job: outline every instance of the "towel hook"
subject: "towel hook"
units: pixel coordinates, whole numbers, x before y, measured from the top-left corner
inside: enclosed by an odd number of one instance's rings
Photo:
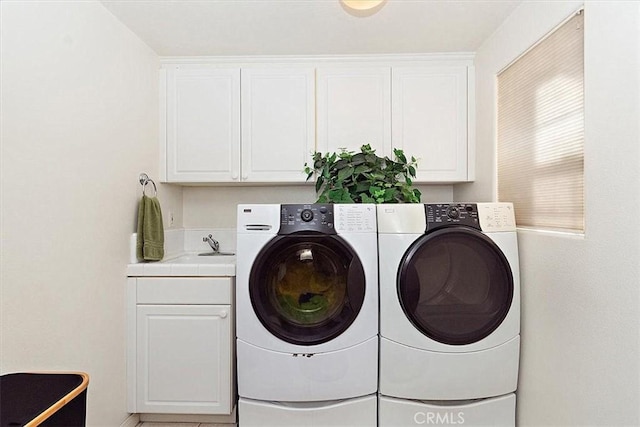
[[[146,173],[141,173],[139,177],[139,181],[142,186],[143,190],[143,195],[146,195],[145,191],[147,183],[151,183],[153,185],[154,193],[153,197],[157,196],[157,188],[155,182],[151,179],[149,177]]]

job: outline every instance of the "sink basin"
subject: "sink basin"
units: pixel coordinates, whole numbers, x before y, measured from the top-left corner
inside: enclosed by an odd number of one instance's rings
[[[235,264],[235,255],[227,255],[205,256],[199,256],[202,254],[185,254],[169,260],[163,261],[164,263],[177,264]]]
[[[216,256],[214,257],[223,256],[235,256],[235,253],[233,252],[228,252],[218,251],[220,252],[215,252],[199,253],[198,256]]]

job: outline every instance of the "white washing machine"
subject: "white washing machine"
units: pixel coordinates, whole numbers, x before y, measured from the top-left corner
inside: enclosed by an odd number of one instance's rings
[[[520,306],[518,249],[513,206],[509,203],[465,203],[461,204],[410,204],[378,206],[378,229],[380,281],[380,426],[398,426],[397,414],[407,412],[408,418],[422,407],[426,415],[438,416],[432,409],[449,406],[461,411],[468,409],[465,425],[513,425],[515,421],[515,392],[517,385],[519,360]]]
[[[239,422],[243,427],[258,426],[341,426],[346,418],[351,426],[375,426],[377,420],[378,317],[377,232],[375,206],[366,204],[337,205],[331,204],[238,205],[236,296],[237,369],[239,402],[238,409]]]

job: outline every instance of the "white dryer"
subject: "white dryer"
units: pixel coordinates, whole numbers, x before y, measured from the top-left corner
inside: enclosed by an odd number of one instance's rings
[[[416,402],[424,401],[425,414],[435,413],[430,409],[438,400],[475,409],[469,413],[495,414],[495,419],[477,421],[494,425],[513,425],[515,418],[515,398],[512,394],[517,386],[519,359],[520,306],[518,249],[513,207],[510,203],[465,203],[461,204],[411,204],[378,206],[378,229],[380,281],[380,426],[395,425],[392,416],[405,410],[416,412]],[[466,419],[465,424],[474,425],[474,419]],[[412,399],[411,406],[402,399]]]
[[[375,206],[364,204],[338,205],[328,204],[238,205],[236,297],[237,366],[239,403],[238,413],[241,426],[322,426],[341,425],[347,418],[353,426],[375,426],[377,409],[378,325],[377,229]]]

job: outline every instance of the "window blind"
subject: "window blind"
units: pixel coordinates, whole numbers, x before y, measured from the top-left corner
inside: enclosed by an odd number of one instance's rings
[[[584,232],[584,36],[584,13],[580,12],[559,27],[501,72],[498,76],[498,122],[497,126],[498,200],[514,202],[517,226]]]

